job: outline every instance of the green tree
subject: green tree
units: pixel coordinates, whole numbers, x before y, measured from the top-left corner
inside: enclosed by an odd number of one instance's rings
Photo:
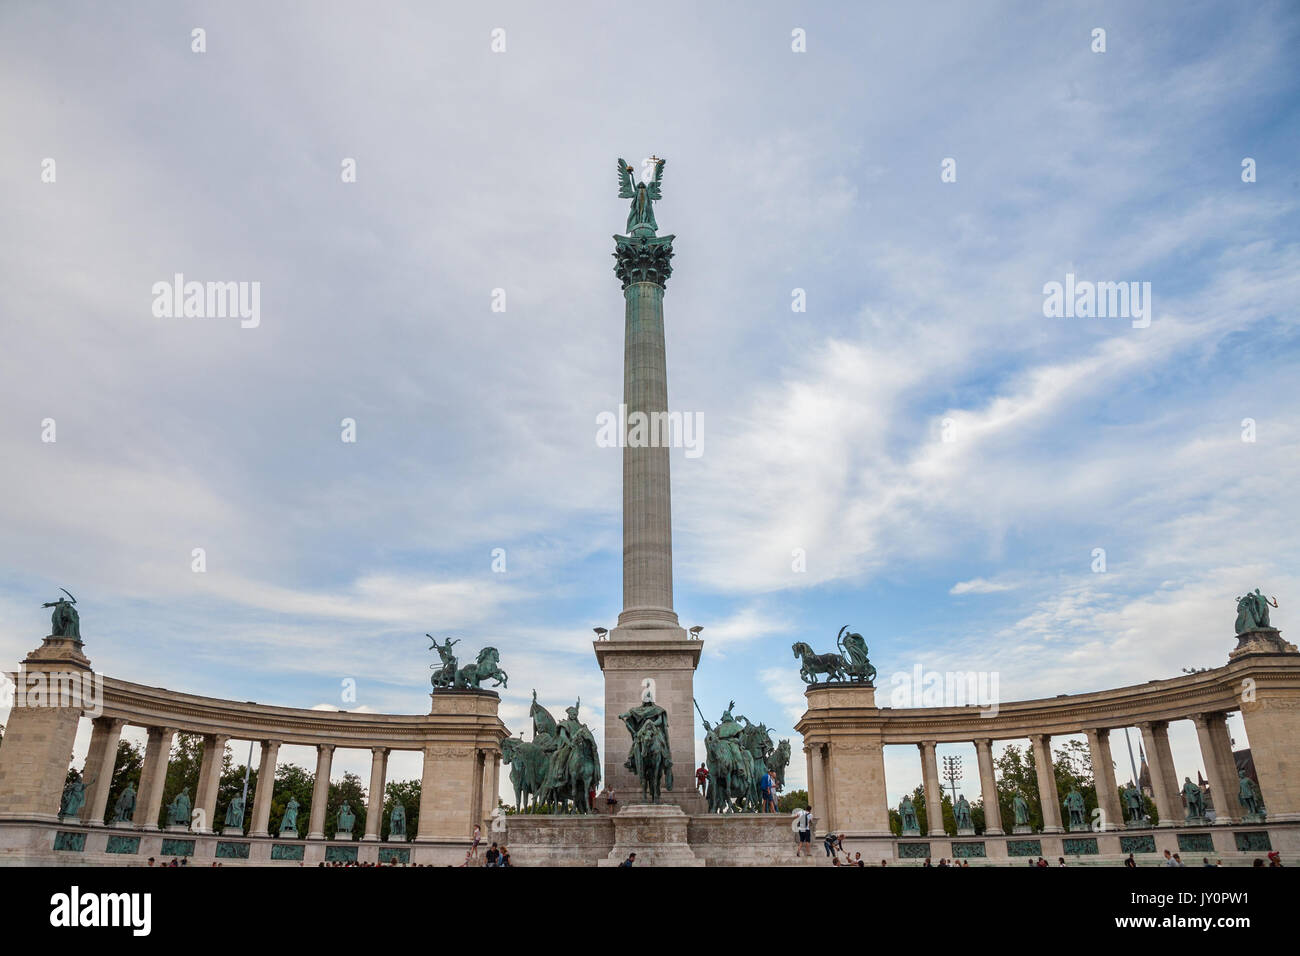
[[[197,734],[179,733],[175,737],[169,758],[162,802],[158,824],[165,827],[167,820],[167,808],[181,791],[187,791],[192,806],[197,804],[198,781],[201,764],[202,736]]]
[[[806,790],[801,789],[787,792],[780,795],[777,801],[777,808],[780,813],[791,813],[808,805],[809,798]]]
[[[367,792],[362,786],[361,780],[355,773],[345,772],[342,781],[338,783],[331,782],[328,793],[326,817],[324,828],[326,837],[332,839],[336,832],[338,811],[346,799],[356,819],[353,830],[354,837],[358,837],[365,832],[366,818],[366,802]]]

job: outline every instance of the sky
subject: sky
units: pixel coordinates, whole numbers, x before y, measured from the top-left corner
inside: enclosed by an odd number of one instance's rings
[[[509,678],[500,713],[512,732],[526,730],[531,689],[557,714],[578,697],[603,751],[603,682],[589,641],[621,608],[620,454],[597,443],[597,419],[621,401],[623,304],[610,253],[628,212],[617,196],[616,158],[666,157],[659,231],[678,237],[664,304],[670,406],[703,422],[701,455],[672,450],[675,600],[683,625],[705,627],[695,695],[712,720],[727,703],[793,741],[788,787],[806,782],[796,722],[805,705],[792,642],[829,652],[842,625],[864,634],[884,694],[911,671],[995,673],[1003,701],[1135,684],[1227,662],[1238,595],[1257,587],[1281,601],[1273,620],[1285,633],[1300,586],[1297,509],[1300,75],[1294,70],[1300,11],[1288,3],[697,4],[604,4],[70,3],[6,2],[0,17],[0,661],[17,662],[49,631],[44,603],[65,587],[77,595],[87,653],[102,674],[197,694],[294,706],[422,714],[428,708],[429,634],[498,647]],[[156,315],[154,283],[259,282],[259,321]],[[1149,325],[1123,316],[1045,316],[1045,285],[1068,278],[1149,287]],[[921,781],[914,747],[886,750],[891,803]],[[1202,767],[1190,721],[1170,729],[1179,778]],[[338,752],[333,770],[368,777],[369,753]],[[965,793],[978,798],[973,747],[940,746],[966,758]],[[419,776],[418,755],[396,754],[389,779]],[[307,748],[283,748],[282,759],[313,766]]]

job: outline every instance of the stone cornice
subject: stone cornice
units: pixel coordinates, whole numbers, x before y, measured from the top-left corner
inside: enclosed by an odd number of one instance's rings
[[[481,695],[463,694],[464,701],[448,701],[448,706],[464,703],[463,712],[449,712],[445,709],[434,715],[396,715],[322,711],[204,697],[103,677],[103,715],[139,727],[167,727],[183,733],[215,734],[241,740],[275,740],[285,745],[327,745],[342,749],[384,747],[393,750],[424,750],[427,746],[455,741],[466,747],[495,750],[509,731],[496,715],[473,712]]]
[[[809,741],[822,741],[847,735],[879,736],[883,744],[917,744],[925,741],[952,742],[981,738],[1002,739],[1024,738],[1034,734],[1062,735],[1155,722],[1190,719],[1195,715],[1224,713],[1241,709],[1245,684],[1294,687],[1300,694],[1300,655],[1252,655],[1239,657],[1226,666],[1181,677],[1089,693],[1000,703],[995,716],[984,717],[979,707],[881,708],[853,705],[854,695],[867,696],[848,684],[809,685],[805,693],[810,705],[795,728]],[[880,687],[879,696],[887,696],[888,688]]]

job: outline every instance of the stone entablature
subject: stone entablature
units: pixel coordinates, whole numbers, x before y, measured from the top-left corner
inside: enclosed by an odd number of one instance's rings
[[[1215,823],[1219,826],[1257,823],[1237,801],[1237,774],[1224,718],[1231,712],[1242,713],[1270,825],[1300,822],[1300,758],[1294,741],[1300,740],[1300,653],[1249,653],[1236,655],[1223,667],[1170,679],[1081,694],[999,703],[996,714],[976,706],[892,709],[876,706],[876,697],[889,691],[861,684],[821,683],[807,687],[808,708],[795,727],[803,736],[808,768],[809,794],[822,831],[829,829],[872,839],[888,838],[883,746],[913,744],[920,750],[932,838],[942,838],[935,747],[943,743],[973,743],[977,750],[981,790],[986,801],[997,794],[990,748],[995,740],[1029,738],[1038,761],[1040,790],[1055,789],[1049,767],[1052,736],[1086,734],[1096,773],[1104,825],[1109,831],[1125,825],[1119,804],[1109,734],[1112,728],[1137,727],[1142,736],[1161,828],[1183,825],[1178,779],[1168,745],[1168,724],[1185,719],[1195,723],[1206,775],[1218,800]],[[1041,806],[1045,835],[1063,832],[1060,802],[1051,799]],[[999,826],[993,824],[989,836],[1001,836]]]

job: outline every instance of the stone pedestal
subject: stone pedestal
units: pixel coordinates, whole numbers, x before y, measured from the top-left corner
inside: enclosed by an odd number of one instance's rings
[[[487,830],[492,809],[496,806],[500,759],[500,741],[509,734],[498,716],[499,696],[493,691],[444,689],[431,693],[431,727],[426,738],[418,829],[415,842],[470,841],[474,825]]]
[[[385,838],[385,842],[400,843],[405,843],[409,841],[405,834],[397,835],[390,834],[389,836]]]
[[[705,861],[696,857],[690,846],[689,835],[690,818],[677,805],[661,804],[637,804],[624,807],[613,819],[615,834],[615,844],[608,857],[600,861],[599,866],[619,866],[634,851],[637,857],[634,866],[704,866]]]
[[[1033,829],[1030,825],[1018,824],[1013,826],[1013,830],[1012,831],[1013,835],[1024,835],[1034,833]]]
[[[333,839],[337,841],[353,841],[355,836],[350,832],[346,833],[336,832]]]
[[[3,745],[0,749],[0,818],[56,822],[80,715],[96,706],[97,680],[79,641],[51,635],[23,661],[15,677],[14,702],[7,719]],[[98,780],[89,780],[86,789],[86,808],[90,806]]]
[[[165,827],[165,832],[182,833],[186,833],[190,832],[190,828],[186,825],[180,825],[172,824]]]
[[[1299,652],[1296,646],[1283,640],[1280,630],[1273,628],[1248,629],[1238,635],[1238,644],[1229,654],[1229,659],[1232,660],[1244,655],[1255,654],[1295,654]]]
[[[694,786],[695,754],[693,679],[704,642],[688,639],[683,629],[654,629],[616,628],[610,640],[593,642],[594,650],[605,679],[605,723],[603,785],[614,788],[622,806],[641,800],[641,786],[634,773],[623,766],[631,746],[631,737],[619,715],[641,705],[641,682],[648,677],[655,681],[655,702],[666,710],[674,778],[672,788],[661,791],[661,802],[678,806],[688,813],[705,813],[705,801]]]
[[[919,829],[904,829],[901,833],[901,838],[909,839],[920,838],[921,834]]]
[[[976,834],[974,828],[957,828],[957,836],[975,836]]]
[[[130,821],[114,821],[110,823],[110,827],[116,829],[135,829],[134,823]]]
[[[810,684],[804,693],[809,706],[794,729],[803,736],[809,764],[810,797],[818,834],[828,832],[843,833],[849,836],[890,838],[882,739],[879,720],[880,712],[875,703],[875,689],[871,684],[837,683]]]

